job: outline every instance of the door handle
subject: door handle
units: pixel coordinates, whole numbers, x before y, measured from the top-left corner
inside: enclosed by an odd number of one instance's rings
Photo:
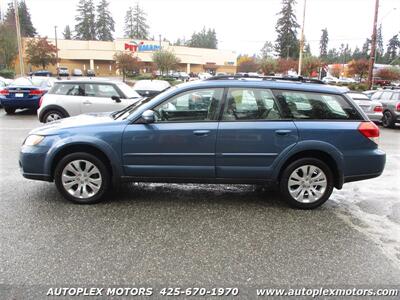
[[[193,130],[193,134],[197,136],[207,136],[210,132],[210,130],[195,130],[194,132]]]
[[[93,103],[87,100],[82,103],[84,104],[91,104]]]
[[[293,131],[291,130],[277,130],[274,132],[278,135],[287,135],[291,133]]]

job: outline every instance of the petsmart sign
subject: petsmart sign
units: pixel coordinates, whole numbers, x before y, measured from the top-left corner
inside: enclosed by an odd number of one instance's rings
[[[155,44],[144,44],[146,43],[142,41],[138,42],[134,41],[129,41],[131,42],[125,43],[124,48],[126,50],[128,50],[132,52],[150,52],[160,50],[160,46]]]

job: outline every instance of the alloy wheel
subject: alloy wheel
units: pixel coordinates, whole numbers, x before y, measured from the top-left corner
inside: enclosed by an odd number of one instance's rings
[[[57,113],[50,113],[46,118],[46,123],[52,122],[58,120],[59,120],[63,118]]]
[[[328,183],[326,174],[319,167],[312,165],[304,165],[297,168],[293,171],[289,177],[288,184],[288,189],[291,196],[297,201],[301,203],[312,203],[318,201],[324,194]]]
[[[71,195],[78,198],[85,199],[92,197],[98,193],[102,185],[102,177],[99,169],[92,163],[86,160],[74,160],[67,164],[64,168],[62,172],[61,180],[63,188]]]

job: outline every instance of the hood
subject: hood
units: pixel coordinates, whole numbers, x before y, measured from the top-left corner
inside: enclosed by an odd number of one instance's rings
[[[60,130],[87,126],[101,124],[105,124],[113,122],[120,122],[114,120],[111,116],[112,111],[105,113],[96,113],[84,114],[73,117],[71,117],[52,122],[41,127],[35,129],[30,132],[30,134],[50,135],[54,134],[58,134]]]

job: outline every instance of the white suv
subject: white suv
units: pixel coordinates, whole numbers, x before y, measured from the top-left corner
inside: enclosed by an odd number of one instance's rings
[[[104,80],[96,80],[91,79],[87,80],[67,80],[57,81],[54,85],[52,89],[41,98],[38,111],[38,117],[40,122],[47,123],[56,120],[85,113],[98,112],[105,112],[121,110],[129,105],[134,103],[142,97],[137,92],[123,82]]]

